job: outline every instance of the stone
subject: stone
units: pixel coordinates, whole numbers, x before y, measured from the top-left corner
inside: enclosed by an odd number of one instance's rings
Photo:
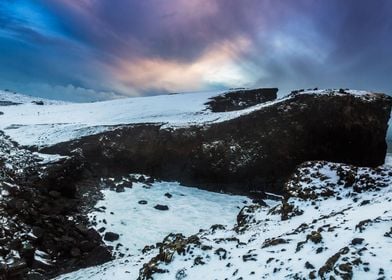
[[[307,261],[306,260],[305,267],[307,269],[314,269],[315,268],[312,264]]]
[[[307,239],[312,241],[313,243],[317,244],[321,242],[322,240],[322,236],[320,232],[316,231],[312,231],[307,237]]]
[[[169,207],[166,205],[164,205],[158,204],[154,206],[154,208],[161,211],[165,211],[169,210]]]
[[[38,105],[44,105],[44,102],[40,100],[38,101],[32,101],[33,104]]]
[[[102,264],[111,260],[112,260],[112,256],[110,252],[106,247],[102,246],[98,246],[93,249],[84,260],[86,268],[88,266],[94,266]]]
[[[353,245],[359,245],[363,243],[364,239],[362,238],[354,238],[351,243]]]
[[[102,227],[98,229],[98,232],[102,233],[107,229],[104,227]]]
[[[119,235],[119,234],[112,232],[106,232],[104,236],[104,240],[107,241],[112,242],[118,240],[120,236]]]

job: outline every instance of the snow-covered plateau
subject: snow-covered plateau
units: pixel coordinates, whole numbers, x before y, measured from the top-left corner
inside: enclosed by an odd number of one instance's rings
[[[32,146],[46,146],[105,131],[112,130],[121,125],[144,123],[161,123],[166,127],[180,127],[192,125],[200,125],[221,122],[239,117],[275,103],[283,102],[288,99],[287,97],[260,104],[241,110],[226,112],[211,112],[206,104],[212,98],[225,92],[216,91],[166,95],[147,97],[129,98],[93,103],[67,103],[34,98],[8,92],[0,91],[0,100],[15,102],[15,106],[2,106],[0,110],[3,114],[0,117],[0,129],[21,145]],[[347,90],[349,94],[362,98],[372,99],[373,94],[365,91]],[[342,94],[338,92],[323,90],[302,91],[298,94]],[[43,105],[37,105],[36,100],[41,101]]]
[[[191,280],[222,279],[392,279],[392,154],[385,152],[385,138],[388,120],[384,116],[392,102],[387,97],[369,92],[352,90],[300,90],[277,100],[275,89],[268,89],[270,96],[266,99],[236,99],[229,95],[236,92],[205,92],[122,99],[95,103],[67,103],[25,96],[7,91],[0,91],[0,235],[0,280],[35,279],[79,280],[140,279],[187,279]],[[254,190],[244,183],[243,191],[236,195],[221,191],[222,187],[215,174],[250,176],[259,172],[254,166],[261,166],[261,162],[274,168],[287,169],[290,175],[279,185],[278,194],[268,193],[260,178],[251,182]],[[167,153],[160,158],[146,148],[150,161],[127,146],[134,137],[131,125],[153,124],[166,131],[160,135],[167,145]],[[306,117],[307,111],[325,110],[318,118],[327,120],[322,125],[337,133],[326,140],[326,147],[313,135],[305,142],[294,137],[298,131],[307,136]],[[206,186],[183,184],[185,171],[194,167],[194,162],[200,164],[215,192],[208,191]],[[327,115],[329,108],[318,108],[312,100],[300,96],[335,97],[322,103],[343,106],[342,116],[351,124],[334,126],[337,116]],[[144,165],[143,159],[147,161],[145,170],[157,171],[159,164],[178,167],[177,180],[140,172],[139,165]],[[247,125],[243,120],[256,122],[269,129],[251,137],[242,130]],[[290,125],[281,127],[294,138],[273,139],[280,117]],[[345,151],[334,145],[336,139],[347,140],[344,147],[363,147],[363,154],[353,154],[356,148],[339,158]],[[136,150],[144,150],[155,134],[142,130]],[[138,159],[135,170],[117,167],[132,162],[125,156],[127,152]],[[293,166],[268,162],[275,158],[290,161]],[[370,115],[357,121],[354,117],[367,108]],[[379,149],[373,158],[366,158],[371,146]],[[231,127],[222,125],[207,133],[211,125],[233,122]],[[173,143],[185,145],[179,152],[169,142],[178,137]],[[273,146],[284,146],[289,150],[269,151]],[[371,163],[364,167],[354,166],[352,162]],[[267,124],[258,116],[272,116]],[[356,140],[349,133],[370,138]],[[377,128],[362,127],[364,124],[377,124]],[[55,146],[59,154],[47,153]],[[219,133],[226,133],[229,137],[225,140]],[[194,126],[201,130],[185,130]],[[306,112],[298,117],[297,110]],[[301,161],[303,151],[307,160]],[[289,156],[282,151],[293,151]],[[182,129],[182,133],[170,134]],[[232,131],[239,133],[233,138]],[[296,146],[286,143],[301,143]]]

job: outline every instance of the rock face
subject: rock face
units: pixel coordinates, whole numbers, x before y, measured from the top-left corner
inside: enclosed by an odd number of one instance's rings
[[[144,173],[167,180],[174,179],[189,185],[195,185],[214,190],[223,190],[238,193],[248,193],[254,191],[269,191],[281,194],[283,183],[298,164],[310,160],[324,160],[347,163],[359,166],[375,166],[383,164],[387,147],[385,139],[392,102],[392,98],[382,94],[351,94],[344,91],[326,91],[314,93],[301,92],[293,94],[286,98],[268,104],[239,117],[225,122],[173,129],[167,128],[163,129],[160,124],[147,124],[122,126],[115,130],[56,145],[42,150],[51,153],[69,154],[73,151],[77,150],[94,171],[103,174],[124,174],[124,172],[137,172]],[[213,105],[225,110],[230,108]]]
[[[209,108],[212,112],[225,112],[239,110],[247,108],[257,104],[263,103],[268,101],[272,101],[276,99],[278,90],[277,88],[259,88],[261,89],[231,91],[222,95],[217,96],[211,99],[207,104]]]
[[[42,163],[37,156],[29,151],[19,147],[0,132],[0,218],[1,222],[0,233],[0,279],[47,279],[46,277],[54,276],[62,272],[88,266],[101,264],[111,259],[111,253],[104,245],[100,236],[93,228],[89,228],[80,210],[81,198],[77,193],[75,185],[81,176],[83,164],[75,158],[63,159],[52,164]]]

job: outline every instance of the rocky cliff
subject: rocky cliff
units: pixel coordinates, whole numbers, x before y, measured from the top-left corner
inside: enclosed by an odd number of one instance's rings
[[[189,185],[195,185],[218,191],[222,190],[239,193],[261,192],[266,191],[281,193],[283,183],[298,164],[310,160],[324,160],[373,167],[383,163],[387,147],[385,140],[392,103],[392,98],[383,94],[367,93],[341,90],[337,91],[332,90],[318,91],[297,91],[283,99],[256,105],[254,110],[223,122],[202,124],[179,128],[163,127],[161,123],[154,123],[131,125],[123,125],[114,130],[59,144],[43,149],[44,152],[67,154],[77,151],[90,166],[91,170],[99,174],[121,174],[125,172],[137,172],[144,173],[167,180],[177,180]],[[234,94],[219,97],[219,104],[230,104]],[[269,90],[267,100],[272,100]],[[254,98],[263,102],[259,96]],[[221,100],[228,98],[226,103]]]
[[[45,160],[27,150],[20,147],[0,131],[0,219],[1,223],[0,232],[0,280],[36,279],[47,279],[60,273],[83,267],[101,264],[112,259],[110,251],[104,245],[99,233],[89,226],[81,208],[86,202],[81,193],[76,191],[76,186],[82,176],[83,164],[75,158],[55,158],[51,160]]]

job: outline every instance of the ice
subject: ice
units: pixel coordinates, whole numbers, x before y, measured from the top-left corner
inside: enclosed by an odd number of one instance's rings
[[[106,243],[115,247],[119,242],[123,245],[117,252],[136,254],[147,245],[162,241],[165,236],[173,232],[189,235],[196,233],[201,229],[206,229],[215,224],[231,225],[235,223],[237,213],[245,205],[250,202],[248,198],[241,196],[216,193],[189,187],[185,187],[175,182],[157,182],[147,189],[142,183],[134,183],[132,188],[125,188],[125,192],[118,193],[108,189],[103,191],[104,199],[98,202],[95,208],[100,210],[88,214],[91,220],[94,216],[96,221],[100,221],[96,227],[97,229],[104,227],[109,231],[120,234],[120,240]],[[153,207],[158,204],[169,206],[169,211],[160,211]],[[146,205],[138,204],[141,200],[147,201]],[[164,194],[171,194],[170,199]],[[106,219],[106,224],[102,221]]]

